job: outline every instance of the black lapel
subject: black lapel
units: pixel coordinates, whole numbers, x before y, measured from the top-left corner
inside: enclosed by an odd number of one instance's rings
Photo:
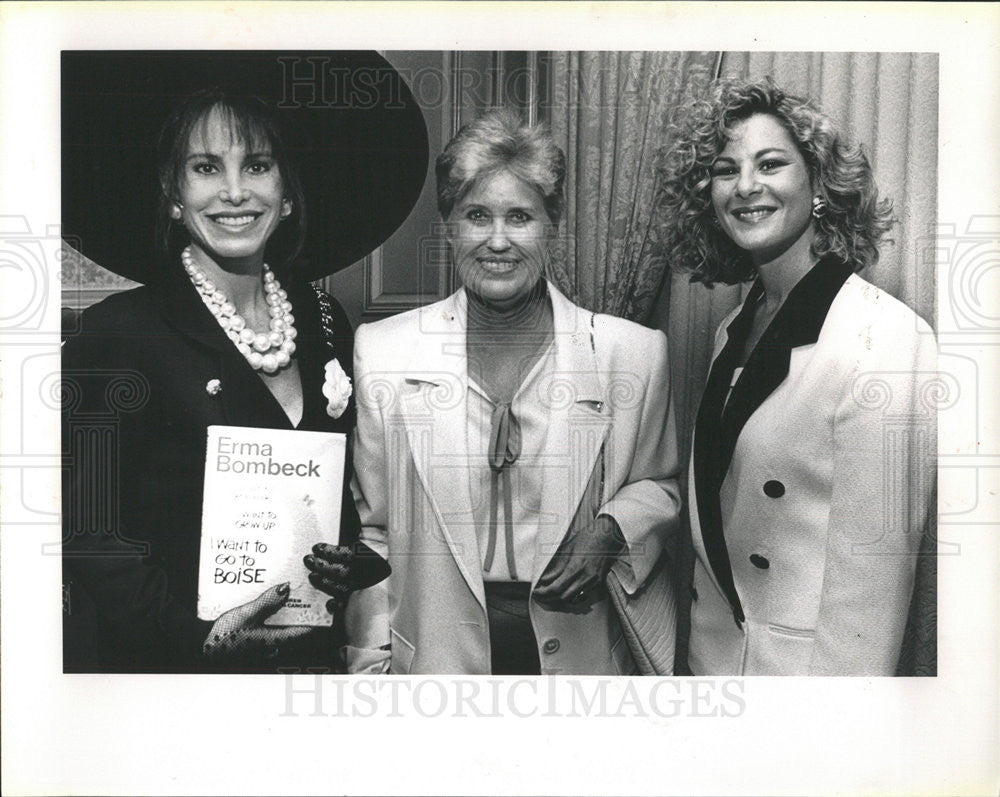
[[[179,264],[177,269],[167,270],[156,283],[154,291],[162,316],[168,325],[197,345],[211,351],[216,360],[222,389],[219,398],[227,425],[283,429],[292,428],[288,417],[257,373],[249,365],[219,326],[213,315],[208,310]]]
[[[327,358],[314,292],[308,283],[296,284],[289,280],[284,282],[293,310],[297,332],[295,357],[298,363],[303,393],[303,415],[298,429],[312,431],[332,431],[325,410],[325,400],[322,393],[324,366]]]
[[[751,289],[740,312],[727,328],[728,341],[713,364],[697,417],[693,454],[697,503],[704,546],[715,576],[731,604],[736,620],[741,623],[745,618],[734,583],[722,526],[719,491],[728,471],[739,436],[748,419],[787,376],[792,348],[816,342],[831,304],[852,270],[849,266],[825,258],[816,264],[796,285],[752,352],[725,406],[726,394],[750,327],[753,307],[763,290],[759,280]]]
[[[727,327],[728,338],[725,346],[713,363],[697,415],[692,453],[697,505],[705,551],[712,569],[732,608],[737,622],[744,621],[744,615],[734,583],[722,526],[719,493],[721,481],[718,476],[720,466],[719,431],[723,405],[729,385],[752,320],[752,309],[762,292],[762,287],[758,279],[751,289],[740,311]]]
[[[253,370],[221,329],[182,270],[178,269],[157,279],[153,292],[161,315],[169,326],[215,357],[223,389],[220,394],[225,420],[228,425],[283,429],[292,429],[290,421],[257,372]],[[356,417],[354,396],[341,418],[333,419],[326,413],[327,401],[322,392],[326,362],[336,357],[347,374],[352,377],[353,351],[353,331],[342,309],[334,301],[330,324],[332,335],[325,332],[315,292],[309,283],[290,278],[281,281],[292,303],[297,333],[295,358],[298,362],[303,392],[303,417],[297,429],[351,434]],[[353,471],[350,450],[348,446],[342,502],[341,544],[353,544],[358,540],[361,526],[350,490],[350,478]]]

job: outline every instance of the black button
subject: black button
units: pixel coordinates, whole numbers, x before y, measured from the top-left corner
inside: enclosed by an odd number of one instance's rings
[[[770,564],[768,559],[758,554],[751,554],[749,558],[751,563],[756,567],[762,569],[768,569]]]
[[[783,496],[785,492],[785,486],[780,481],[774,480],[768,480],[763,486],[763,490],[766,495],[772,498],[779,498]]]
[[[544,653],[549,654],[553,654],[559,650],[560,644],[559,640],[554,638],[550,638],[544,642],[543,647]]]

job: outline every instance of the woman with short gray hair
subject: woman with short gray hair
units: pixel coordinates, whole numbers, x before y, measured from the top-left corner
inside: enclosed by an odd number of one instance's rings
[[[590,312],[573,304],[543,277],[563,209],[564,156],[546,128],[525,125],[513,114],[501,109],[462,127],[437,160],[438,204],[462,288],[448,299],[358,329],[355,352],[359,415],[355,449],[355,493],[366,542],[389,559],[394,572],[383,585],[356,594],[348,608],[349,669],[399,673],[630,674],[637,670],[604,582],[611,572],[631,594],[650,577],[665,578],[656,564],[678,520],[677,456],[664,335],[624,320]],[[663,641],[672,645],[673,625],[665,622]]]

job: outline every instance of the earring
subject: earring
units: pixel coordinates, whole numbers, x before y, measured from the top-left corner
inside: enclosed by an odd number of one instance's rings
[[[814,196],[812,200],[812,216],[817,219],[822,218],[826,213],[828,206],[826,201],[821,196]]]
[[[286,198],[282,200],[282,210],[280,216],[281,218],[285,218],[292,214],[292,205],[291,201]]]
[[[713,214],[709,219],[710,225],[715,229],[720,229],[721,225],[719,220],[717,216]]]
[[[171,207],[170,214],[171,218],[175,220],[180,220],[182,217],[183,204],[179,203],[174,203]]]

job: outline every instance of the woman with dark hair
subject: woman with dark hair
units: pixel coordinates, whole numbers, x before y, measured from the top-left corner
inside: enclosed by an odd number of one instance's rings
[[[161,191],[158,201],[157,221],[158,254],[171,263],[184,246],[193,245],[200,248],[202,244],[192,238],[184,212],[183,192],[197,190],[198,179],[209,179],[208,190],[213,194],[218,188],[209,180],[224,173],[209,161],[218,156],[206,145],[213,144],[217,150],[236,154],[266,156],[247,166],[247,173],[252,178],[270,174],[279,178],[282,191],[281,223],[268,231],[263,243],[281,268],[288,268],[301,252],[305,241],[306,223],[305,201],[298,166],[293,158],[281,118],[262,98],[233,94],[216,87],[195,91],[179,104],[161,129],[157,148]],[[205,156],[202,162],[191,165],[191,160],[199,155]],[[243,193],[253,190],[247,185]]]
[[[63,346],[63,366],[69,400],[63,433],[68,457],[64,488],[64,564],[73,604],[66,618],[67,637],[82,639],[78,624],[90,621],[90,644],[66,649],[66,669],[101,671],[275,671],[289,667],[339,668],[343,606],[350,591],[385,578],[389,566],[357,540],[360,526],[349,488],[351,463],[347,461],[338,545],[319,544],[306,554],[301,577],[330,595],[328,627],[269,626],[263,622],[289,600],[289,583],[271,586],[250,602],[209,621],[196,617],[207,426],[220,425],[351,434],[356,416],[349,388],[353,333],[341,307],[311,284],[296,259],[305,239],[306,200],[287,135],[288,122],[260,98],[219,89],[197,90],[180,103],[162,127],[159,142],[159,263],[156,267],[109,263],[114,270],[141,278],[147,285],[115,295],[83,312],[80,331]],[[96,460],[86,442],[90,421],[115,392],[114,380],[128,387],[129,400],[119,403],[110,459]],[[103,496],[101,467],[119,479],[113,493]],[[417,196],[408,177],[399,185],[404,204]],[[372,248],[382,240],[359,233],[358,243]],[[397,225],[410,207],[392,209]],[[345,187],[363,192],[365,184]]]
[[[398,673],[563,674],[634,674],[638,669],[606,582],[631,595],[670,592],[658,559],[677,527],[679,503],[675,433],[667,375],[667,347],[664,335],[624,320],[587,311],[571,303],[543,276],[563,208],[564,156],[548,131],[502,110],[489,113],[461,128],[437,160],[438,205],[462,289],[448,299],[359,329],[355,354],[359,415],[355,449],[357,497],[365,541],[389,559],[394,573],[383,583],[354,594],[348,607],[349,668]],[[674,615],[661,611],[651,625],[652,645],[668,652],[666,672],[673,666]]]
[[[920,383],[934,376],[936,349],[932,331],[909,308],[855,274],[877,260],[879,242],[892,225],[890,201],[879,198],[871,168],[861,149],[846,144],[812,102],[782,92],[770,81],[718,81],[708,98],[690,104],[675,125],[661,167],[665,247],[672,263],[707,285],[755,280],[744,302],[723,321],[716,335],[712,366],[696,420],[689,483],[689,507],[695,556],[689,666],[696,675],[891,675],[895,671],[912,587],[916,551],[930,502],[932,476],[908,478],[911,456],[933,457],[933,423],[920,425]]]

